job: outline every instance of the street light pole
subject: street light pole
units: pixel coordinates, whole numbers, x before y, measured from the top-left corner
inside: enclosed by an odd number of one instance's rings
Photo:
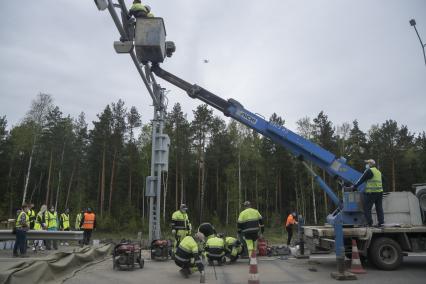
[[[426,54],[425,50],[426,44],[423,43],[421,38],[418,32],[416,27],[416,23],[415,19],[411,19],[409,22],[411,26],[413,26],[418,37],[422,48],[425,64],[426,66]]]

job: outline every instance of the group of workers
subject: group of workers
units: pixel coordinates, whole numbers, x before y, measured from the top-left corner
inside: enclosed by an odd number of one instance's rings
[[[237,233],[238,237],[228,236],[222,233],[217,233],[214,226],[210,223],[203,223],[199,226],[197,231],[194,236],[191,235],[192,227],[187,214],[188,207],[184,204],[181,205],[179,210],[173,213],[171,226],[172,228],[172,233],[175,237],[174,247],[173,250],[175,263],[181,268],[180,273],[186,278],[195,271],[198,270],[204,276],[204,265],[202,259],[206,259],[210,265],[215,265],[215,261],[219,267],[226,262],[226,257],[229,257],[231,263],[236,262],[240,255],[246,252],[248,256],[251,256],[256,246],[256,240],[264,233],[264,227],[261,214],[256,209],[252,208],[249,201],[243,202],[244,210],[240,213],[237,224]]]
[[[16,236],[13,252],[13,257],[27,257],[26,251],[28,246],[26,233],[30,230],[35,230],[39,231],[43,230],[50,231],[71,231],[71,223],[69,210],[67,207],[61,215],[57,213],[54,206],[50,206],[48,211],[46,205],[42,205],[39,212],[36,214],[33,203],[28,204],[24,203],[19,211],[18,209],[14,229]],[[89,245],[92,231],[96,228],[96,215],[92,211],[90,207],[86,209],[82,209],[76,216],[74,230],[83,230],[83,241],[79,244],[84,245]],[[54,249],[54,251],[58,249],[58,240],[33,240],[32,249],[35,253],[38,250],[44,250],[44,246],[48,250]],[[68,242],[62,242],[61,245],[68,245]]]
[[[251,256],[256,247],[256,240],[261,237],[264,231],[264,226],[261,215],[258,210],[252,208],[249,201],[245,201],[243,205],[244,209],[239,215],[237,226],[238,238],[217,233],[213,225],[209,223],[202,223],[199,227],[197,233],[193,236],[191,235],[192,227],[187,213],[188,207],[184,204],[181,205],[179,210],[173,213],[171,227],[175,239],[173,251],[175,263],[181,268],[180,273],[186,278],[195,271],[198,270],[203,278],[204,272],[204,266],[202,258],[206,258],[210,266],[217,262],[217,266],[225,263],[227,256],[231,263],[236,261],[243,252],[247,252],[247,256]],[[377,226],[383,226],[384,222],[384,218],[382,202],[383,194],[383,178],[381,173],[375,166],[375,161],[371,159],[365,161],[366,163],[366,169],[361,177],[352,187],[356,190],[361,184],[365,183],[365,188],[363,193],[364,199],[364,210],[367,226],[373,226],[371,211],[373,204],[375,204],[378,222]],[[285,226],[288,235],[287,242],[288,247],[291,243],[294,227],[298,224],[296,212],[292,212],[286,219]]]

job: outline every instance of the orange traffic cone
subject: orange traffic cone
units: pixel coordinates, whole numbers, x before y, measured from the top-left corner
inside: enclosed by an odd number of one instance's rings
[[[349,271],[356,274],[362,274],[366,273],[366,270],[364,270],[361,263],[357,246],[357,243],[355,239],[352,239],[352,258],[351,267]]]
[[[257,264],[257,262],[256,253],[254,249],[250,257],[249,274],[248,284],[259,284],[259,278]]]

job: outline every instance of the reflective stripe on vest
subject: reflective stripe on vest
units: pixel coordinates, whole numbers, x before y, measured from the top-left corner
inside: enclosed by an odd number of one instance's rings
[[[376,192],[383,192],[382,180],[382,176],[380,171],[376,168],[374,167],[370,168],[370,169],[373,174],[373,176],[371,179],[367,180],[366,185],[365,192],[369,193]]]
[[[84,229],[93,229],[94,227],[95,218],[95,214],[93,213],[84,213],[84,219],[82,227]]]
[[[18,219],[17,217],[15,225],[16,228],[20,228],[24,226],[21,223],[22,214],[26,215],[25,216],[25,220],[27,227],[29,224],[29,216],[23,211],[18,215]]]
[[[238,228],[241,229],[242,233],[258,232],[260,230],[261,224],[260,226],[260,221],[262,217],[259,212],[255,209],[251,208],[246,209],[240,213],[238,220]]]

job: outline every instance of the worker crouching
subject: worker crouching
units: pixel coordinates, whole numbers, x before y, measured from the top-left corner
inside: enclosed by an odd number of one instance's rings
[[[209,238],[208,238],[205,245],[206,256],[208,260],[209,265],[214,265],[214,261],[217,261],[219,267],[220,266],[226,262],[225,255],[225,243],[223,239],[217,236],[213,236]]]
[[[201,276],[200,282],[204,283],[205,277],[204,270],[204,266],[200,258],[201,252],[197,243],[196,239],[200,241],[204,240],[204,235],[198,232],[195,236],[195,240],[191,235],[188,235],[181,240],[176,250],[175,257],[175,264],[182,268],[180,272],[185,278],[189,278],[189,275],[193,273],[196,269],[200,272]]]
[[[235,263],[241,254],[242,252],[242,243],[237,239],[233,237],[227,236],[229,237],[223,237],[225,242],[225,256],[229,258],[231,263]]]

